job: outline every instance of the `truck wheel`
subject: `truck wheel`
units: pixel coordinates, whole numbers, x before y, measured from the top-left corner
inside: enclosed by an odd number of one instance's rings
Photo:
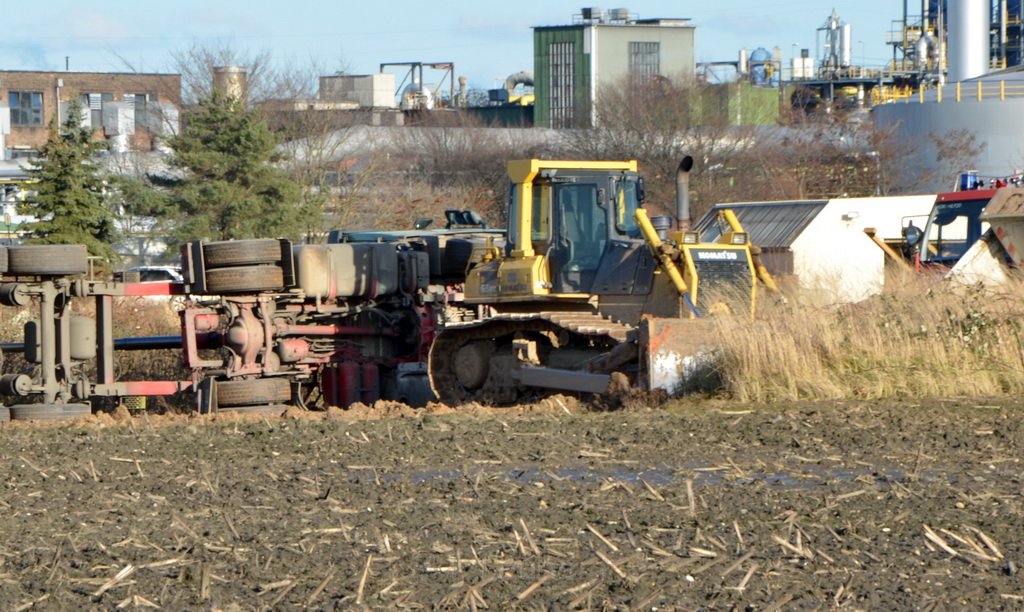
[[[6,247],[0,246],[0,274],[7,272],[8,268],[8,255]]]
[[[8,407],[4,406],[0,406],[0,422],[6,422],[10,421],[10,412]]]
[[[265,378],[248,380],[218,381],[216,385],[217,404],[219,408],[252,406],[278,403],[291,401],[292,393],[290,381],[283,378]]]
[[[6,252],[8,260],[7,266],[9,273],[17,275],[73,275],[86,273],[88,268],[87,251],[85,245],[19,245],[7,247]]]
[[[272,264],[281,261],[281,247],[279,241],[272,239],[254,239],[250,240],[240,240],[211,242],[203,244],[203,253],[205,265],[208,269],[213,268],[259,264]]]
[[[277,266],[263,265],[220,268],[206,271],[206,287],[208,292],[219,293],[238,293],[280,290],[284,288],[283,269]]]
[[[465,276],[467,265],[472,255],[474,244],[471,240],[460,238],[452,238],[445,243],[442,259],[442,273],[449,276]]]
[[[60,420],[87,416],[91,414],[91,408],[89,404],[81,403],[72,403],[70,404],[29,404],[13,405],[9,407],[11,420]]]

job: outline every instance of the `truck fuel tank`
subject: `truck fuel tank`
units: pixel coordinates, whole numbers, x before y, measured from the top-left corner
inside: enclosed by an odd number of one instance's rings
[[[297,285],[308,296],[323,299],[354,298],[375,298],[395,292],[399,287],[399,257],[394,245],[385,243],[344,243],[321,245],[302,245],[294,247]]]

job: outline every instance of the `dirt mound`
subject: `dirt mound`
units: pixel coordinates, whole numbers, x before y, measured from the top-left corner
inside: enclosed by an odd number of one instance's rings
[[[90,426],[98,427],[130,426],[134,423],[143,423],[148,427],[174,426],[184,424],[216,424],[282,420],[354,422],[358,421],[448,415],[454,414],[479,417],[542,414],[574,414],[595,410],[606,410],[606,406],[564,395],[556,395],[533,402],[509,407],[498,407],[475,403],[453,407],[433,401],[423,408],[414,408],[400,402],[379,400],[371,405],[358,402],[345,409],[330,406],[325,410],[307,410],[292,406],[269,407],[265,410],[250,412],[223,410],[208,415],[191,412],[131,412],[121,404],[109,411],[98,411],[89,416],[61,421],[15,421],[6,426],[15,428],[34,427]]]

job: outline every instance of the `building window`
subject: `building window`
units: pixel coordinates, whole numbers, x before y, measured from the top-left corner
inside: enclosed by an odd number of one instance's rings
[[[660,43],[656,42],[630,42],[629,69],[630,75],[634,77],[648,77],[660,74]]]
[[[157,102],[157,94],[153,93],[126,93],[124,96],[124,102],[129,103],[133,103],[137,113],[145,111],[149,102]]]
[[[113,93],[90,93],[81,95],[83,107],[89,110],[89,122],[88,126],[95,130],[102,127],[102,111],[104,103],[113,101]]]
[[[25,92],[11,91],[9,94],[9,102],[11,117],[11,124],[17,126],[39,126],[43,124],[43,96],[42,92]]]
[[[154,93],[126,93],[123,97],[123,102],[132,105],[134,109],[134,120],[136,128],[154,129],[153,124],[156,117],[152,116],[159,110],[156,104],[158,101],[158,94]]]
[[[550,90],[550,106],[551,128],[568,128],[573,127],[574,109],[574,42],[558,42],[551,43],[549,48],[551,85]]]

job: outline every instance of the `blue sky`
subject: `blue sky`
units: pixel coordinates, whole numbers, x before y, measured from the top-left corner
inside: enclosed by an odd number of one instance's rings
[[[582,6],[625,7],[641,18],[674,17],[691,18],[697,27],[697,61],[734,60],[740,48],[779,47],[788,60],[795,48],[804,47],[815,53],[816,31],[835,9],[843,20],[852,25],[854,62],[877,66],[891,58],[892,48],[884,43],[894,20],[902,19],[902,2],[891,0],[762,0],[705,0],[701,2],[658,0],[607,3],[563,0],[500,2],[481,0],[385,1],[309,0],[106,0],[90,3],[66,0],[43,0],[39,2],[6,2],[4,8],[4,35],[0,43],[0,68],[10,70],[64,70],[66,61],[71,71],[116,71],[173,72],[171,52],[197,45],[218,48],[225,45],[252,53],[266,51],[282,66],[317,66],[324,75],[343,70],[355,74],[376,72],[382,62],[454,62],[456,75],[469,77],[470,88],[494,88],[513,72],[532,69],[532,26],[567,24]]]

